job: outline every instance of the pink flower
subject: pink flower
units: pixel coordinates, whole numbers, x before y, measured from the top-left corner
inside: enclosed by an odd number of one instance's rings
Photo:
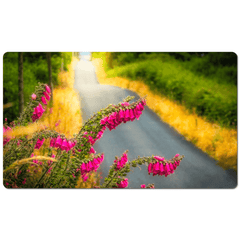
[[[155,159],[159,161],[163,161],[164,159],[164,157],[154,156]]]
[[[38,139],[35,146],[35,149],[40,149],[40,148],[43,144],[45,139],[43,138],[42,140]]]
[[[103,117],[105,118],[101,119],[100,123],[102,124],[100,125],[104,125],[108,120],[108,117]]]
[[[56,127],[60,124],[61,120],[59,120],[55,125]]]
[[[113,161],[116,163],[116,169],[114,170],[119,170],[124,167],[128,160],[127,155],[125,152],[119,161],[119,159]]]
[[[160,172],[160,165],[158,161],[157,163],[153,164],[153,176],[159,174]]]
[[[88,178],[88,175],[83,175],[82,178],[84,182],[86,182]]]
[[[143,111],[144,107],[140,102],[138,105],[137,105],[140,111]]]
[[[39,102],[38,108],[41,112],[41,113],[45,112],[45,110]]]
[[[146,188],[146,186],[147,185],[143,184],[142,183],[141,188]]]
[[[26,178],[23,179],[25,180],[22,182],[23,186],[26,182]]]
[[[45,97],[48,101],[50,100],[50,96],[46,93],[48,92],[43,92],[43,93]]]
[[[62,144],[62,140],[60,136],[58,136],[55,143],[55,147],[59,147],[60,148]]]
[[[42,96],[41,99],[43,103],[43,104],[47,105],[47,101],[46,101],[45,97]]]
[[[119,183],[121,184],[117,184],[118,188],[126,188],[128,185],[128,179],[126,178]]]
[[[7,134],[7,132],[13,130],[9,127],[5,128],[3,125],[3,135],[5,135],[3,138],[3,145],[7,144],[6,143],[10,141],[11,137],[5,137]]]
[[[32,100],[35,100],[37,96],[33,93],[31,96]]]
[[[129,110],[128,108],[125,112],[125,116],[124,121],[126,121],[126,122],[130,120]]]
[[[52,169],[52,168],[51,166],[47,172],[48,173],[50,173]]]
[[[88,167],[89,171],[95,170],[94,169],[94,168],[91,161],[88,162]]]
[[[96,152],[92,146],[90,149],[90,153],[89,151],[90,154],[93,153],[95,154]]]
[[[135,118],[135,116],[132,109],[131,108],[129,114],[130,112],[130,119],[132,122]]]
[[[129,102],[124,102],[120,104],[123,106],[129,106],[130,105]]]
[[[33,122],[40,118],[45,110],[45,108],[44,110],[41,104],[40,104],[35,108],[34,109],[34,110],[32,118]]]
[[[153,171],[153,164],[151,163],[149,163],[148,168],[148,172],[150,176],[150,173],[154,172]]]
[[[61,149],[64,150],[68,151],[69,150],[68,147],[68,143],[66,139],[65,138],[62,142]]]
[[[56,140],[55,138],[51,138],[50,145],[50,147],[54,147]]]
[[[51,90],[49,86],[48,85],[44,86],[46,87],[46,91],[49,93],[51,93]]]
[[[162,163],[160,163],[160,175],[162,176],[164,173],[164,167]]]
[[[86,171],[87,167],[86,169],[86,164],[84,162],[80,167],[81,172],[82,176]]]
[[[181,154],[177,154],[176,153],[175,158],[179,156]]]

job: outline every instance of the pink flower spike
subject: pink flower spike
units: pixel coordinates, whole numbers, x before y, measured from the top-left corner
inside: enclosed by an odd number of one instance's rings
[[[43,104],[47,105],[47,101],[46,101],[45,97],[42,96],[41,99],[43,103]]]
[[[32,100],[35,100],[37,96],[33,93],[31,96]]]
[[[51,93],[51,90],[49,86],[48,85],[44,86],[46,87],[46,91],[49,93]]]
[[[143,184],[142,183],[141,188],[146,188],[146,186],[147,185]]]
[[[48,101],[50,100],[50,96],[46,93],[48,92],[43,92],[43,93],[45,97]]]

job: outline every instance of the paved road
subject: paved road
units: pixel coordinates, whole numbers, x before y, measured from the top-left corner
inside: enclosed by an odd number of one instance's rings
[[[139,120],[122,124],[112,131],[106,130],[102,138],[94,144],[94,149],[99,153],[105,152],[105,159],[101,166],[103,177],[107,176],[109,168],[116,156],[120,156],[124,151],[128,149],[129,160],[133,160],[139,156],[147,156],[158,155],[170,159],[177,153],[185,156],[175,173],[167,177],[163,176],[149,176],[147,170],[147,166],[141,166],[141,169],[137,168],[128,174],[129,183],[128,188],[140,188],[141,184],[155,183],[155,188],[165,189],[192,188],[235,188],[237,185],[237,177],[235,171],[227,171],[216,165],[216,161],[187,141],[179,134],[165,123],[161,121],[157,115],[146,106]],[[94,67],[90,61],[82,60],[77,63],[75,70],[75,89],[80,93],[83,116],[83,121],[85,121],[95,112],[102,108],[104,108],[110,104],[116,104],[122,101],[125,97],[135,95],[135,100],[140,97],[131,91],[112,86],[104,85],[100,85],[97,80]]]

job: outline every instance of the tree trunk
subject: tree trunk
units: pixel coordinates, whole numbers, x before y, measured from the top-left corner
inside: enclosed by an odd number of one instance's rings
[[[19,115],[23,112],[24,104],[24,98],[23,81],[23,52],[19,52],[18,55],[18,77],[19,93]]]
[[[48,52],[46,53],[48,66],[49,81],[49,85],[51,89],[51,100],[50,100],[52,104],[53,98],[53,90],[52,75],[51,60],[51,52]]]

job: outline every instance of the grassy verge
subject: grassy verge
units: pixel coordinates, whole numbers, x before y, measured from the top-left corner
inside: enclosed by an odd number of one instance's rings
[[[191,111],[195,111],[200,116],[206,117],[209,121],[216,122],[224,127],[230,127],[234,128],[237,124],[237,88],[235,85],[226,83],[219,83],[209,78],[197,75],[184,67],[176,61],[171,62],[163,61],[160,59],[154,59],[152,60],[148,60],[132,63],[112,69],[107,72],[107,77],[116,77],[118,76],[126,78],[130,80],[143,80],[147,86],[148,85],[151,90],[161,93],[171,99],[179,102]]]
[[[94,58],[93,61],[98,79],[101,84],[111,85],[129,89],[137,93],[141,96],[147,95],[147,106],[151,109],[164,121],[174,128],[180,133],[185,136],[186,139],[192,142],[199,148],[211,156],[218,161],[219,165],[226,169],[231,168],[237,171],[237,130],[226,128],[214,123],[209,122],[206,118],[200,117],[195,113],[190,111],[185,107],[175,101],[171,100],[158,92],[154,92],[147,84],[142,81],[134,81],[120,77],[108,77],[116,75],[112,72],[107,76],[105,69],[106,69],[106,63],[100,58]]]

